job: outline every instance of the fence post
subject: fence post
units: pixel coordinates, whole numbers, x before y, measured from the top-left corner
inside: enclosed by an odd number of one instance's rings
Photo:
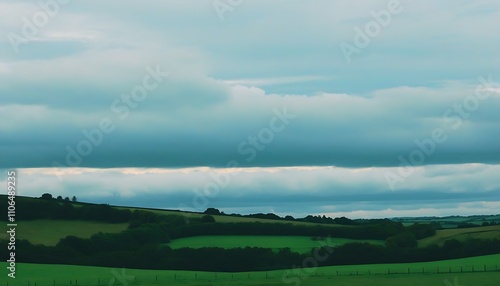
[[[410,268],[408,266],[408,274],[411,274]]]
[[[451,265],[449,268],[449,273],[451,273]]]
[[[158,278],[156,274],[155,277],[155,281],[158,281]]]
[[[473,265],[472,268],[472,272],[475,272],[474,267]]]

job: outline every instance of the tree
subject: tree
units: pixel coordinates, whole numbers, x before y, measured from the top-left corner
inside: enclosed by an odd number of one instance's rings
[[[41,199],[48,200],[52,200],[53,198],[53,196],[49,193],[44,193],[43,195],[42,193]]]
[[[58,195],[60,196],[57,196],[57,200],[60,201],[62,201],[63,200],[62,196]]]
[[[436,234],[436,230],[435,230],[434,226],[433,226],[429,224],[423,224],[415,223],[407,229],[414,234],[417,240],[432,236]]]
[[[76,196],[73,196],[71,200],[73,201],[71,202],[77,202],[77,200]]]
[[[352,220],[348,218],[344,217],[338,217],[333,220],[336,224],[347,225],[355,225],[356,223]]]
[[[387,247],[396,248],[415,248],[417,245],[417,238],[416,240],[415,234],[409,231],[405,231],[405,232],[397,234],[397,235],[390,237],[386,239],[386,245]]]
[[[199,220],[203,223],[215,223],[215,219],[210,215],[205,215]]]
[[[70,201],[69,197],[65,197],[64,200],[64,201],[69,202]]]
[[[221,215],[221,213],[218,209],[214,208],[207,208],[204,213],[204,214],[215,215]]]

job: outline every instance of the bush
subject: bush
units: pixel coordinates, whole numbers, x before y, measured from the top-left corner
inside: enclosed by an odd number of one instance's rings
[[[204,215],[200,220],[200,222],[205,223],[215,223],[215,219],[210,215]]]

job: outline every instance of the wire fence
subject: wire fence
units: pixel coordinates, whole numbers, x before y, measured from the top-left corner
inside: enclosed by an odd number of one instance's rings
[[[370,269],[362,268],[358,270],[351,266],[349,270],[336,270],[317,268],[303,268],[298,271],[290,270],[262,272],[231,273],[229,272],[189,272],[183,271],[175,272],[170,270],[165,274],[113,276],[111,273],[109,277],[66,279],[41,279],[37,280],[23,279],[15,279],[15,281],[8,281],[2,285],[13,286],[79,286],[109,286],[156,285],[175,285],[176,282],[200,282],[209,283],[227,281],[242,281],[271,279],[280,281],[284,278],[301,277],[297,275],[306,275],[310,277],[319,277],[332,278],[336,276],[359,276],[382,275],[426,274],[443,274],[474,273],[500,272],[499,265],[467,265],[465,266],[413,267],[395,267]]]

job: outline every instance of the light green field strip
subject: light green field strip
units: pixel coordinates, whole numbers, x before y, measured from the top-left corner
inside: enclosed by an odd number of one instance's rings
[[[496,226],[491,226],[468,228],[452,229],[437,230],[435,236],[425,238],[419,241],[418,247],[424,247],[433,244],[437,244],[442,246],[446,240],[455,239],[462,241],[473,238],[478,239],[500,239],[500,225],[494,225]]]
[[[277,249],[288,248],[295,252],[302,253],[308,253],[312,248],[327,244],[330,246],[338,246],[352,242],[367,242],[379,245],[383,245],[385,241],[377,240],[358,240],[339,238],[332,238],[321,241],[314,241],[311,237],[303,236],[197,236],[173,240],[172,242],[168,244],[171,248],[176,249],[185,247],[194,248],[211,247],[232,248],[257,247]]]
[[[17,264],[16,279],[2,277],[0,281],[9,282],[8,286],[34,285],[41,286],[62,285],[119,285],[111,283],[124,281],[131,286],[170,285],[228,285],[310,285],[321,286],[325,285],[346,286],[399,286],[403,285],[414,286],[438,286],[449,285],[444,281],[448,280],[452,285],[475,286],[499,286],[500,272],[472,273],[446,273],[450,266],[453,271],[458,271],[461,266],[470,269],[475,266],[476,271],[482,271],[483,265],[488,265],[490,270],[494,270],[494,264],[500,265],[500,254],[434,262],[389,264],[337,266],[322,267],[314,269],[299,269],[303,276],[297,277],[290,276],[288,270],[282,270],[255,272],[225,273],[188,271],[119,269],[100,267],[62,265],[24,264]],[[396,274],[387,275],[388,268],[393,273],[398,271],[405,272],[408,267],[415,272],[423,268],[430,273]],[[7,263],[1,262],[0,267],[6,270]],[[436,273],[438,266],[441,274]],[[369,270],[372,275],[367,275]],[[454,284],[455,278],[458,283]],[[340,276],[336,276],[338,271]]]

